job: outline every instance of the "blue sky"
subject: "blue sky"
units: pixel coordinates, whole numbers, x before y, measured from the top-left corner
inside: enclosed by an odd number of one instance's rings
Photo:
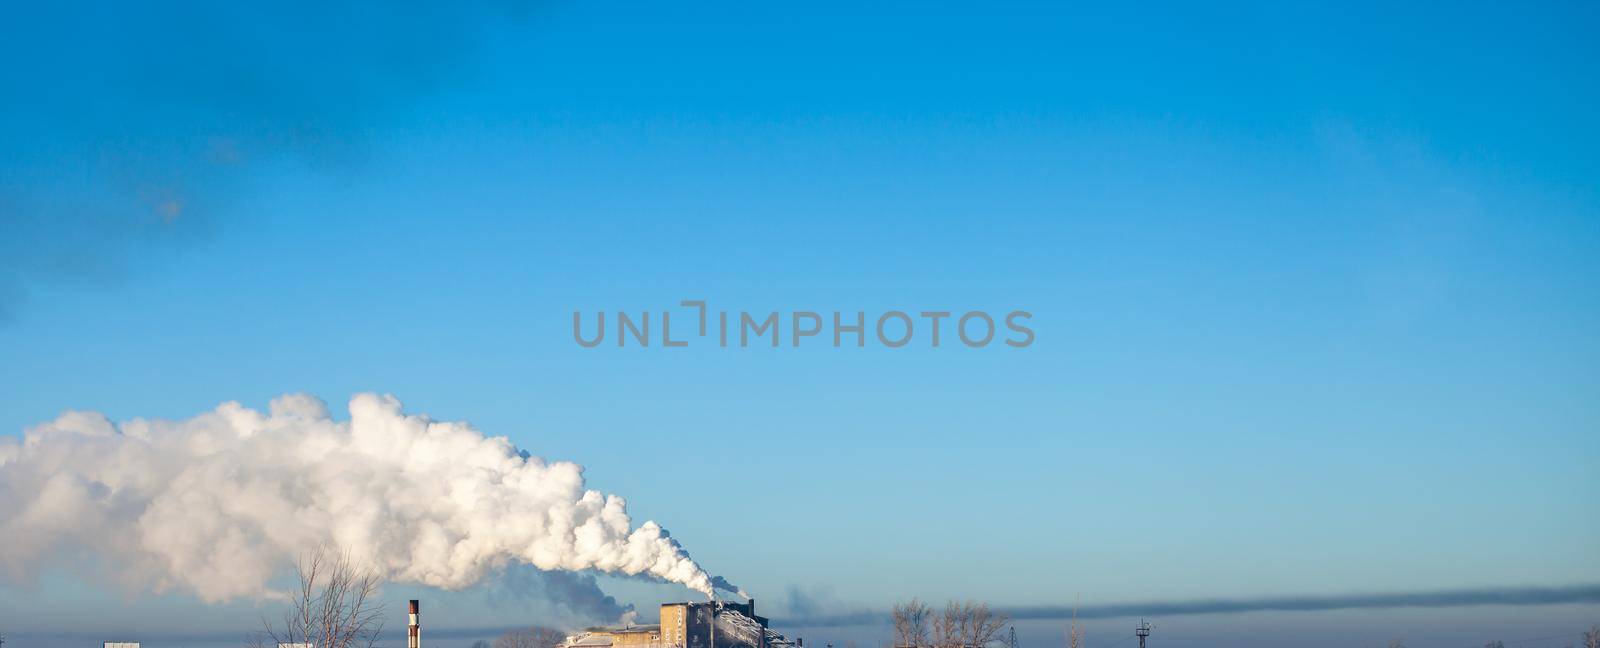
[[[123,417],[185,417],[234,399],[259,408],[282,392],[313,392],[338,409],[355,391],[393,392],[414,412],[469,421],[538,455],[584,463],[593,486],[627,496],[636,516],[659,520],[701,560],[776,605],[793,586],[842,608],[883,606],[902,597],[976,597],[1002,604],[1114,601],[1590,583],[1600,580],[1600,476],[1600,172],[1594,6],[1581,4],[1310,7],[1259,5],[1066,8],[1047,5],[816,7],[550,5],[452,10],[322,9],[310,4],[277,8],[63,6],[3,9],[0,131],[0,428],[12,434],[72,407]],[[1039,340],[1029,348],[580,349],[570,338],[571,311],[660,310],[685,298],[736,311],[1030,310]],[[63,575],[20,604],[57,610],[110,597]],[[672,591],[608,581],[617,593],[647,605]],[[517,611],[466,612],[477,623],[517,617]],[[171,601],[173,617],[199,604]]]

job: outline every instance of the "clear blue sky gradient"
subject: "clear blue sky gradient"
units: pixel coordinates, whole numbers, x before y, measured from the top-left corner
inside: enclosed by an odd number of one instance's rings
[[[848,605],[879,606],[913,595],[1024,604],[1332,592],[1586,583],[1600,577],[1600,87],[1595,4],[1256,5],[1066,8],[1047,5],[800,7],[587,5],[452,10],[322,9],[310,4],[274,9],[7,5],[0,23],[0,310],[0,429],[12,434],[72,407],[125,417],[185,417],[234,399],[259,408],[282,392],[310,391],[339,409],[354,391],[393,392],[414,412],[469,421],[536,454],[586,464],[592,486],[627,496],[637,518],[658,520],[708,566],[777,604],[792,585]],[[732,310],[1031,310],[1038,341],[1032,348],[579,349],[570,336],[572,310],[662,310],[685,298]],[[91,587],[49,581],[38,609],[102,599]],[[664,590],[607,583],[647,605]]]

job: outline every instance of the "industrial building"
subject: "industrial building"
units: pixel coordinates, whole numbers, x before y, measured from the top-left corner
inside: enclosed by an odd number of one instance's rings
[[[563,644],[563,648],[801,648],[801,641],[792,641],[768,628],[768,619],[755,614],[755,600],[744,603],[719,601],[703,602],[664,603],[660,607],[660,624],[590,628],[580,633],[569,636]]]

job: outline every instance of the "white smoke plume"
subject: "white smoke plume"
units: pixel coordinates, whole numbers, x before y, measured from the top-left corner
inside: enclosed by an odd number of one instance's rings
[[[303,552],[323,546],[346,553],[393,581],[456,589],[474,585],[509,565],[525,563],[546,571],[594,571],[664,580],[711,595],[714,580],[654,521],[633,526],[623,498],[586,489],[581,466],[521,454],[505,437],[487,437],[467,424],[405,414],[394,397],[360,393],[349,402],[350,421],[334,421],[322,400],[304,394],[279,397],[265,414],[231,402],[189,419],[176,421],[135,419],[116,425],[99,413],[70,411],[15,438],[0,439],[0,549],[0,568],[13,581],[29,581],[41,567],[88,558],[127,587],[154,591],[187,590],[208,603],[269,595],[269,581]]]

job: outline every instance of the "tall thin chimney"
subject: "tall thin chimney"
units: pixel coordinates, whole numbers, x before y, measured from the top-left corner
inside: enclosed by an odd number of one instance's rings
[[[418,600],[409,600],[408,637],[407,648],[421,648],[420,639],[420,605]]]

